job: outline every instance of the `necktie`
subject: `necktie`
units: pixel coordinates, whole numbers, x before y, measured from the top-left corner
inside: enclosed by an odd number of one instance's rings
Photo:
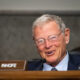
[[[54,67],[50,70],[52,71],[56,71],[58,70]]]

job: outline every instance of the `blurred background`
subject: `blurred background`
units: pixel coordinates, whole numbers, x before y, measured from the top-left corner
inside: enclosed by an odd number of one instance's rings
[[[36,48],[33,40],[32,39],[32,24],[35,19],[43,14],[54,14],[62,17],[63,20],[67,27],[69,27],[71,29],[71,33],[70,38],[71,36],[70,42],[67,48],[70,51],[80,51],[80,19],[80,0],[0,0],[0,60],[29,60],[36,59],[40,58],[39,54]]]

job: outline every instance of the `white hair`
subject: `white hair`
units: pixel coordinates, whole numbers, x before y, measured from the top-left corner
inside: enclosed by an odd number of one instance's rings
[[[38,27],[44,24],[45,23],[47,23],[51,21],[55,21],[59,26],[59,27],[63,33],[66,27],[62,19],[58,16],[54,15],[45,14],[35,20],[32,27],[33,37],[34,35],[34,31],[35,27]]]

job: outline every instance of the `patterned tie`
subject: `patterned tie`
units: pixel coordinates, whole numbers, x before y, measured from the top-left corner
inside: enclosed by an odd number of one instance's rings
[[[52,71],[56,71],[58,70],[54,67],[50,70]]]

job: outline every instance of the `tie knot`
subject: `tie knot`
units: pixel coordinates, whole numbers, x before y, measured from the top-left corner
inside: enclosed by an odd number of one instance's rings
[[[58,70],[54,67],[50,70],[52,71],[56,71]]]

